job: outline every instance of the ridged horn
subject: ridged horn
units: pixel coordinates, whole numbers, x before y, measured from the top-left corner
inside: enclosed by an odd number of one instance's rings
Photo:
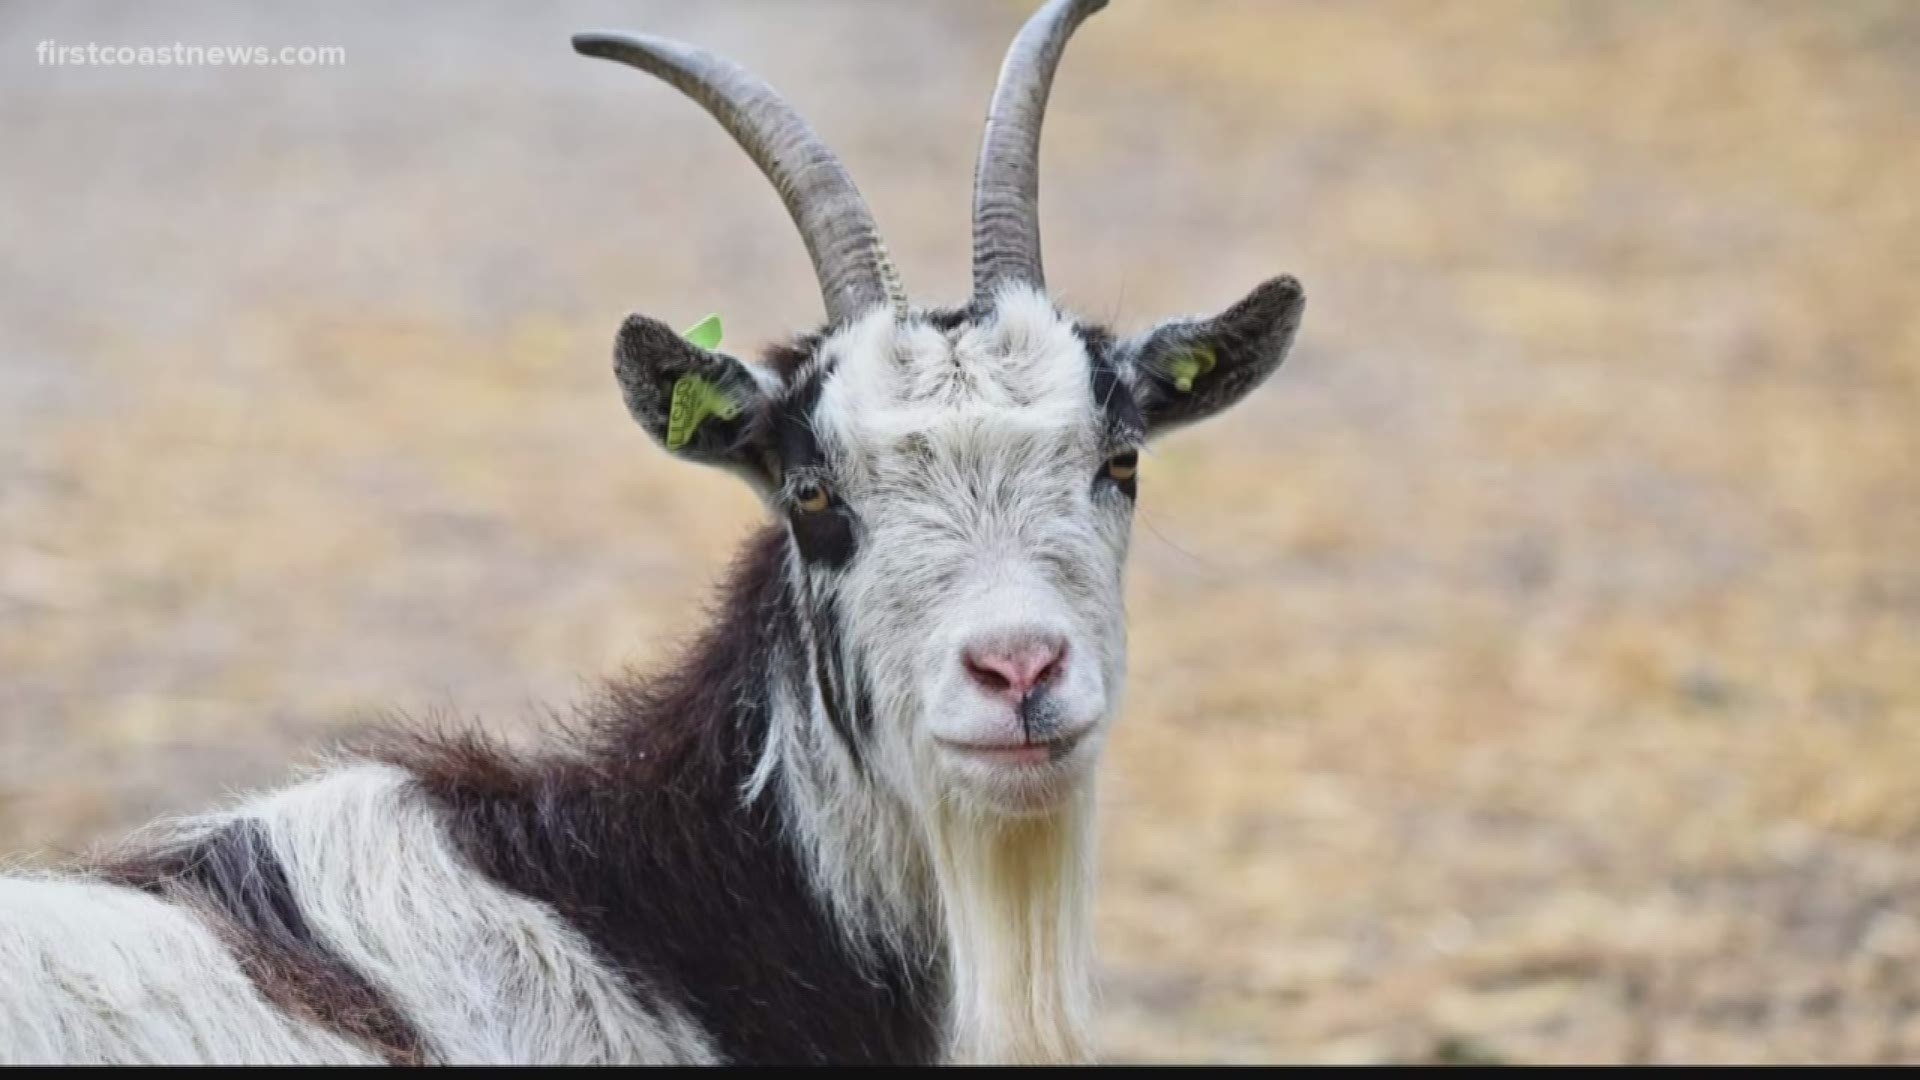
[[[898,318],[906,313],[905,294],[881,238],[875,219],[842,163],[797,112],[774,88],[728,60],[668,39],[614,32],[592,32],[573,35],[573,48],[582,55],[620,61],[655,75],[702,106],[721,124],[775,186],[804,241],[818,279],[829,321],[839,322],[854,318],[878,304],[888,304]]]
[[[1022,281],[1042,290],[1045,286],[1038,214],[1038,158],[1040,134],[1053,77],[1069,37],[1083,20],[1106,5],[1107,0],[1051,0],[1030,18],[1008,50],[987,116],[976,172],[973,211],[973,279],[975,300],[986,300],[1001,281]]]

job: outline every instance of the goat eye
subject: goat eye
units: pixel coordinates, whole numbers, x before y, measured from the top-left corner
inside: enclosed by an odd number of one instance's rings
[[[826,486],[817,481],[806,481],[796,487],[794,495],[795,504],[799,510],[809,513],[816,513],[826,510],[831,501],[830,494]]]
[[[1105,468],[1106,475],[1115,481],[1124,482],[1134,478],[1138,470],[1138,451],[1128,450],[1114,455],[1108,459]]]

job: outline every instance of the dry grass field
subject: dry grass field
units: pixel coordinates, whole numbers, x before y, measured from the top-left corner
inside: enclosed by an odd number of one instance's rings
[[[1067,304],[1130,330],[1166,313],[1219,307],[1271,272],[1298,273],[1311,301],[1291,363],[1238,413],[1160,444],[1146,463],[1131,585],[1134,655],[1126,715],[1106,767],[1102,911],[1107,1053],[1116,1060],[1920,1061],[1920,6],[1909,2],[1119,2],[1085,26],[1061,69],[1042,170],[1049,274]],[[669,651],[758,509],[739,484],[666,458],[626,419],[607,369],[612,330],[634,308],[682,324],[719,310],[735,347],[812,325],[819,306],[802,250],[765,182],[697,109],[640,75],[571,56],[569,31],[618,24],[686,37],[734,55],[789,92],[850,161],[919,297],[958,298],[966,287],[966,210],[978,116],[1025,3],[385,4],[362,0],[295,10],[211,4],[0,6],[0,847],[38,861],[260,783],[385,710],[446,710],[521,732],[604,673]],[[35,44],[343,44],[345,68],[42,68]]]

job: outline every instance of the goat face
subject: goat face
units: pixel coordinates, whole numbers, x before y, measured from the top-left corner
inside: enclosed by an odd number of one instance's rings
[[[1130,341],[1081,325],[1024,284],[1009,286],[964,312],[897,315],[883,304],[766,367],[699,348],[653,319],[630,317],[616,346],[616,370],[635,418],[681,456],[726,467],[749,480],[785,524],[797,621],[796,662],[807,666],[816,719],[854,756],[914,803],[956,798],[998,813],[1046,809],[1075,788],[1097,758],[1119,690],[1125,655],[1122,576],[1138,483],[1138,452],[1149,436],[1224,408],[1258,383],[1284,358],[1303,302],[1297,282],[1281,277],[1215,318],[1170,321]],[[709,402],[690,430],[684,409],[696,393]]]
[[[824,344],[827,367],[810,424],[819,448],[818,470],[789,471],[782,488],[806,589],[839,617],[850,661],[865,681],[875,713],[874,750],[886,773],[926,799],[959,790],[990,806],[1018,809],[1051,801],[1092,763],[1121,674],[1125,648],[1121,574],[1130,528],[1134,484],[1113,477],[1108,460],[1135,452],[1144,431],[1117,393],[1107,409],[1096,395],[1087,341],[1043,297],[1012,289],[989,313],[943,330],[924,322],[867,319]],[[851,522],[850,549],[811,542],[816,533],[794,492],[812,493],[823,484]]]

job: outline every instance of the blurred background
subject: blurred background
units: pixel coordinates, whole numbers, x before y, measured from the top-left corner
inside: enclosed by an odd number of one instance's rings
[[[1135,656],[1126,715],[1107,766],[1101,905],[1108,1055],[1118,1060],[1920,1060],[1920,6],[1910,3],[1130,2],[1091,19],[1066,55],[1048,122],[1042,184],[1049,276],[1067,306],[1130,331],[1168,314],[1219,309],[1274,272],[1299,274],[1311,300],[1294,359],[1240,410],[1158,445],[1146,466],[1131,585]],[[992,79],[1028,2],[623,3],[0,5],[0,849],[49,863],[145,820],[272,780],[382,710],[447,711],[523,732],[622,664],[657,662],[686,631],[757,505],[727,477],[669,461],[626,418],[607,367],[613,328],[635,308],[680,325],[719,311],[736,351],[815,325],[820,304],[803,251],[772,191],[704,113],[643,74],[571,55],[569,32],[608,25],[682,36],[737,58],[786,91],[849,161],[917,298],[944,303],[965,295],[971,161]],[[343,67],[45,67],[34,53],[57,44],[344,46]]]

